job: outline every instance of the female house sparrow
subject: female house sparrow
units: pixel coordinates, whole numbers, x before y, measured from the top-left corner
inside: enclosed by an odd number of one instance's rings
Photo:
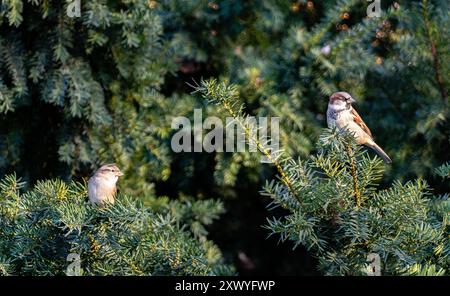
[[[337,92],[332,94],[329,100],[327,115],[327,123],[329,127],[336,126],[340,129],[345,128],[354,133],[358,144],[367,146],[373,149],[385,162],[390,163],[392,162],[388,155],[374,142],[371,132],[351,104],[356,101],[346,92]]]
[[[119,168],[114,164],[106,164],[99,168],[94,174],[88,181],[88,191],[89,199],[93,205],[103,205],[105,202],[113,204],[115,195],[117,190],[116,183],[119,177],[123,175]]]

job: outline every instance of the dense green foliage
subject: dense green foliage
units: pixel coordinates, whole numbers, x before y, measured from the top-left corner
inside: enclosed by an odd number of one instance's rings
[[[126,175],[119,182],[120,192],[127,196],[168,196],[172,199],[203,200],[210,197],[223,199],[227,212],[220,222],[210,227],[210,236],[221,246],[228,261],[235,262],[241,273],[272,272],[286,274],[312,273],[318,263],[325,272],[337,273],[331,261],[312,262],[301,247],[294,252],[271,239],[264,240],[268,231],[259,227],[265,223],[267,197],[260,198],[258,191],[265,181],[273,179],[275,168],[261,162],[258,153],[174,153],[170,148],[172,118],[179,116],[193,118],[194,108],[202,108],[204,117],[212,115],[222,118],[228,115],[192,92],[191,84],[212,76],[233,84],[235,95],[251,115],[280,117],[281,147],[287,157],[313,165],[321,153],[327,153],[322,144],[315,145],[326,126],[325,113],[328,95],[338,90],[348,91],[357,101],[356,107],[372,131],[377,142],[393,158],[393,166],[382,167],[375,163],[378,178],[367,194],[398,202],[392,192],[412,190],[423,204],[409,208],[415,222],[423,218],[424,224],[438,230],[438,224],[421,216],[431,202],[423,179],[435,189],[434,196],[450,191],[450,186],[434,174],[434,169],[449,160],[449,32],[450,28],[449,3],[445,0],[382,1],[381,18],[366,17],[367,1],[355,0],[310,1],[304,0],[219,1],[199,0],[120,0],[81,0],[81,17],[68,17],[67,8],[74,1],[20,0],[2,0],[0,4],[0,177],[15,172],[26,181],[29,196],[38,180],[60,178],[68,184],[85,179],[101,164],[115,162]],[[441,267],[442,262],[430,258],[432,251],[421,249],[425,255],[406,262]],[[195,218],[184,220],[195,234],[206,232]],[[329,183],[328,177],[315,177],[319,187]],[[404,266],[401,259],[389,272],[395,274]],[[187,216],[195,201],[180,208]],[[273,214],[281,219],[291,214],[278,210]],[[325,223],[322,216],[308,211],[308,215]],[[363,156],[356,158],[368,164],[376,161]],[[436,246],[442,244],[436,232],[432,237]],[[394,245],[384,259],[391,261]],[[343,212],[350,213],[353,207],[349,202]],[[412,201],[399,199],[405,207]],[[319,258],[317,251],[311,249],[309,253]],[[384,188],[391,194],[381,197]],[[357,261],[345,262],[354,268]],[[381,228],[371,234],[386,232]],[[404,237],[412,235],[412,227]]]
[[[223,265],[220,251],[212,242],[205,239],[206,232],[204,226],[211,223],[223,210],[221,202],[203,201],[169,202],[167,198],[159,198],[149,197],[145,199],[145,207],[141,199],[137,199],[120,195],[115,205],[104,208],[96,208],[86,201],[87,192],[83,185],[76,183],[66,184],[60,180],[40,182],[31,190],[25,193],[19,192],[24,184],[13,175],[4,178],[0,183],[0,271],[1,275],[61,275],[67,272],[77,275],[205,275],[230,274],[234,271],[227,266]],[[80,270],[71,271],[69,253],[79,256]]]
[[[52,140],[54,147],[45,147],[44,152],[37,148],[36,157],[47,157],[40,153],[57,153],[57,159],[50,158],[59,164],[50,169],[66,164],[67,169],[57,172],[72,175],[86,166],[114,160],[126,174],[125,182],[128,193],[149,193],[153,190],[150,180],[167,178],[167,148],[161,138],[167,137],[169,127],[165,123],[171,115],[160,110],[172,110],[178,114],[177,109],[170,109],[171,101],[159,93],[165,74],[175,70],[175,61],[169,50],[169,44],[159,37],[162,33],[161,18],[149,8],[146,1],[126,1],[114,4],[103,1],[86,1],[83,5],[83,18],[69,18],[66,14],[68,3],[40,1],[5,1],[2,11],[2,26],[0,44],[2,74],[0,81],[2,92],[1,112],[9,116],[3,119],[3,140],[11,149],[2,162],[2,171],[12,164],[29,172],[30,163],[23,155],[33,143],[31,139],[44,131]],[[30,127],[24,116],[30,116],[34,124]],[[48,123],[44,121],[46,114],[50,117]],[[29,2],[23,8],[21,2]],[[23,22],[23,18],[34,21]],[[21,114],[13,117],[13,112]],[[139,169],[134,168],[139,161]],[[43,178],[39,175],[30,178]]]
[[[321,135],[319,153],[307,161],[289,162],[286,166],[289,175],[296,186],[294,192],[302,199],[297,203],[287,196],[284,187],[278,182],[267,183],[262,193],[274,199],[274,205],[286,207],[291,213],[281,219],[276,218],[269,220],[267,228],[274,234],[279,234],[282,241],[291,240],[297,245],[303,244],[319,258],[319,267],[325,274],[336,275],[367,275],[368,254],[378,254],[381,259],[381,273],[387,275],[432,273],[437,274],[447,273],[450,266],[450,246],[448,226],[450,200],[446,196],[439,198],[431,196],[430,189],[424,180],[410,181],[404,184],[396,182],[388,189],[378,190],[377,183],[384,170],[381,158],[371,158],[352,142],[352,135],[344,137],[333,131],[326,131]],[[352,177],[353,169],[357,173]],[[351,146],[350,152],[346,151]]]

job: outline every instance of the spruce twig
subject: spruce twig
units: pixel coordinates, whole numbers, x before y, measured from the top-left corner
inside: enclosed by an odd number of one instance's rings
[[[350,159],[350,167],[352,178],[354,195],[358,209],[361,205],[361,193],[360,193],[358,180],[356,162],[354,157],[353,156],[353,152],[351,148],[352,147],[347,147],[347,152]]]
[[[300,202],[301,202],[300,198],[295,193],[293,184],[287,174],[283,169],[280,163],[277,159],[273,157],[269,150],[257,139],[251,131],[241,120],[237,120],[239,117],[233,110],[230,105],[223,101],[223,106],[229,113],[233,118],[235,118],[243,130],[247,138],[248,139],[257,145],[258,150],[268,158],[271,163],[273,163],[277,170],[280,175],[280,177],[283,182],[289,189],[292,195]]]

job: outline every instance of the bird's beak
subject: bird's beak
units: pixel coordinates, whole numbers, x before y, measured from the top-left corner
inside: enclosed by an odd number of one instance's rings
[[[124,172],[123,174],[120,170],[118,173],[117,171],[117,176],[119,177],[124,175]]]
[[[350,103],[354,103],[357,101],[352,97],[350,97],[349,100]]]

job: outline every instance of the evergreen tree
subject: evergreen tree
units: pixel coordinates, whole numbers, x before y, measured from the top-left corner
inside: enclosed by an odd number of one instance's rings
[[[162,19],[145,1],[134,1],[110,2],[100,0],[82,2],[82,17],[68,17],[67,11],[72,1],[3,1],[1,6],[0,65],[2,72],[0,79],[2,124],[2,143],[9,149],[2,164],[2,171],[6,172],[12,166],[25,174],[33,173],[32,161],[42,168],[40,159],[28,160],[29,146],[39,141],[33,138],[43,133],[53,138],[54,147],[35,147],[37,151],[33,157],[57,157],[47,169],[50,175],[70,176],[93,168],[100,163],[115,161],[126,172],[125,187],[128,193],[152,193],[152,180],[167,178],[170,172],[167,146],[164,141],[168,136],[171,115],[166,111],[173,110],[175,115],[182,114],[182,104],[177,104],[178,108],[171,108],[177,98],[167,98],[160,92],[166,74],[176,69],[175,59],[168,41],[162,39]],[[25,176],[33,181],[43,177],[40,169],[37,175]],[[31,127],[26,119],[31,116]],[[139,169],[135,169],[135,163],[139,163]],[[54,168],[66,167],[66,171]],[[50,122],[46,122],[47,115]]]
[[[317,153],[306,160],[295,160],[279,152],[271,153],[266,142],[258,141],[257,130],[253,128],[239,101],[239,94],[236,87],[212,80],[201,82],[196,90],[226,110],[240,125],[249,142],[255,143],[261,153],[269,158],[279,172],[279,179],[266,182],[261,195],[272,198],[271,208],[283,207],[289,213],[282,217],[269,219],[266,228],[270,229],[270,235],[279,235],[281,241],[294,241],[294,248],[303,244],[319,261],[319,269],[328,275],[364,275],[370,273],[370,265],[366,262],[373,256],[380,258],[381,273],[388,275],[408,274],[435,275],[445,274],[450,266],[450,246],[448,226],[450,200],[447,195],[432,198],[427,182],[421,179],[404,183],[395,181],[390,188],[378,190],[378,183],[385,169],[382,160],[376,156],[373,158],[357,144],[352,133],[335,129],[323,131],[318,142]],[[437,170],[441,176],[448,176],[448,164]]]
[[[205,226],[211,223],[223,210],[222,203],[215,201],[179,201],[171,202],[166,198],[147,197],[145,203],[129,196],[120,195],[114,205],[102,208],[93,207],[86,199],[87,191],[84,185],[74,182],[67,184],[59,180],[40,181],[32,190],[25,193],[20,192],[24,184],[12,174],[0,181],[0,275],[193,275],[228,275],[234,272],[229,266],[223,265],[220,251],[211,241],[207,240]],[[71,264],[79,264],[78,268]]]

